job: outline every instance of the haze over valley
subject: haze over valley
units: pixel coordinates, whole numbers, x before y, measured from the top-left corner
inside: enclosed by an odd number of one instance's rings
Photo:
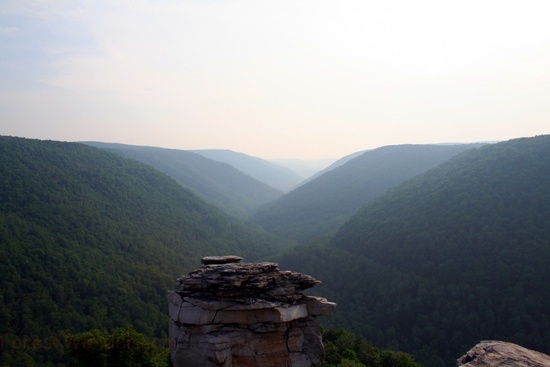
[[[1,134],[59,141],[96,141],[187,150],[211,150],[228,149],[264,159],[336,159],[362,150],[391,145],[497,141],[547,133],[550,108],[546,102],[549,94],[550,28],[547,21],[550,5],[544,0],[529,0],[527,4],[492,0],[451,3],[432,0],[384,2],[351,0],[340,3],[324,0],[261,2],[250,0],[195,1],[139,0],[128,2],[64,0],[51,1],[3,0],[0,4],[0,40],[1,44],[0,105]]]

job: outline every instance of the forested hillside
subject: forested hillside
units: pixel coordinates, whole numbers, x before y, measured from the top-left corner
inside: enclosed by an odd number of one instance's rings
[[[94,328],[110,329],[132,323],[138,331],[150,336],[164,336],[167,328],[166,291],[172,288],[175,279],[198,265],[202,256],[231,253],[253,260],[278,253],[283,247],[280,242],[260,230],[250,227],[209,205],[165,175],[146,165],[82,144],[0,137],[0,336],[5,337],[50,337],[61,332],[78,332]],[[15,350],[14,353],[25,353],[29,350]],[[3,358],[11,351],[2,350]]]
[[[283,192],[257,180],[226,163],[206,158],[201,155],[188,151],[174,149],[93,142],[85,143],[150,165],[173,178],[183,186],[192,190],[203,199],[233,215],[243,219],[247,217],[249,211],[256,208],[281,196]]]
[[[280,199],[284,203],[292,197],[296,206],[285,209],[288,216],[310,213],[312,226],[298,235],[326,233],[330,220],[316,215],[326,209],[330,215],[352,209],[351,197],[369,202],[336,231],[278,257],[281,268],[308,273],[324,282],[315,292],[339,303],[335,314],[323,321],[329,327],[342,327],[360,334],[377,347],[411,353],[421,363],[430,367],[454,365],[456,358],[482,339],[501,339],[543,352],[550,353],[550,184],[550,135],[481,146],[400,146],[371,151],[377,159],[363,155],[303,186],[313,185],[311,191],[300,188]],[[14,366],[38,362],[45,356],[56,362],[51,350],[6,348],[7,340],[30,340],[96,329],[110,330],[130,324],[145,335],[163,337],[166,332],[166,291],[177,277],[197,266],[202,255],[233,254],[245,257],[247,261],[276,256],[289,248],[278,239],[227,215],[152,167],[88,145],[5,137],[0,137],[0,343],[0,359]],[[356,338],[338,332],[331,334],[332,359],[330,365],[366,363],[355,349],[346,350]],[[294,232],[303,218],[295,216]],[[340,192],[334,192],[334,186],[349,190]],[[378,354],[380,359],[393,357],[389,354]],[[413,173],[422,166],[423,174]]]
[[[389,189],[449,159],[459,153],[479,145],[461,144],[463,145],[408,145],[388,146],[365,152],[361,155],[282,196],[274,202],[257,209],[251,217],[251,221],[260,225],[266,230],[286,237],[303,241],[334,231],[359,209]]]
[[[332,238],[326,238],[306,247],[299,247],[280,261],[282,266],[306,272],[324,281],[324,293],[339,303],[337,311],[329,321],[361,333],[374,345],[400,350],[414,354],[420,362],[430,366],[450,366],[460,354],[479,341],[486,339],[504,340],[546,353],[550,350],[550,242],[550,135],[519,139],[470,150],[392,190],[365,207],[342,226]]]

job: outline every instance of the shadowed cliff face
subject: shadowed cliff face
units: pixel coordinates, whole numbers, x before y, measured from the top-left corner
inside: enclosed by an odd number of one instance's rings
[[[242,366],[268,367],[272,366],[307,367],[320,365],[324,352],[319,327],[318,317],[331,314],[336,305],[320,297],[303,296],[302,291],[321,282],[305,274],[279,270],[276,263],[240,263],[241,258],[233,256],[204,258],[202,267],[177,280],[176,289],[168,294],[170,325],[169,335],[172,341],[171,359],[175,367]]]
[[[524,348],[518,345],[510,343],[498,341],[482,341],[470,350],[457,361],[459,367],[498,367],[502,366],[527,367],[550,367],[550,356]]]

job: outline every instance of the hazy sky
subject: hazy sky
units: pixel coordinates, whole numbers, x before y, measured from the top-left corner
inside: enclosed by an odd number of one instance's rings
[[[418,0],[375,1],[363,0],[119,0],[0,0],[0,134],[67,141],[92,140],[185,149],[226,148],[265,158],[337,158],[356,151],[390,144],[489,141],[550,133],[550,1]]]

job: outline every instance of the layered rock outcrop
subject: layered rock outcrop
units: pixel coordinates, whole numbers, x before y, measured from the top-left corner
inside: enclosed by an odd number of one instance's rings
[[[459,367],[503,367],[507,366],[522,367],[550,367],[550,356],[539,352],[533,351],[512,343],[497,341],[482,341],[475,346],[464,355],[458,359],[457,363]]]
[[[323,298],[302,295],[304,290],[321,283],[312,277],[304,274],[279,270],[277,263],[241,263],[241,258],[234,256],[204,257],[202,267],[177,280],[175,290],[168,293],[170,322],[169,332],[172,343],[171,358],[175,367],[237,367],[307,367],[320,365],[324,352],[319,326],[318,316],[330,315],[336,305]]]

